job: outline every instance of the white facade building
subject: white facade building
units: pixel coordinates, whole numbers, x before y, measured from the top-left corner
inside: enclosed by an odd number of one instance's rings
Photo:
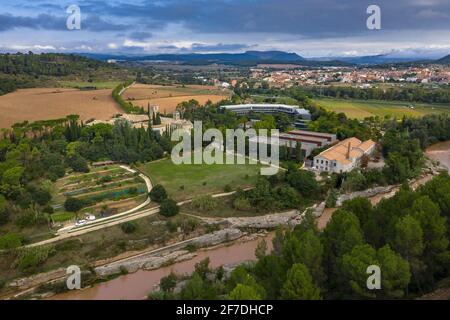
[[[363,142],[354,137],[342,141],[330,148],[324,151],[315,157],[313,163],[313,169],[320,172],[340,173],[344,172],[348,172],[359,166],[360,166],[362,157],[372,155],[375,150],[376,144],[374,141],[370,140]]]

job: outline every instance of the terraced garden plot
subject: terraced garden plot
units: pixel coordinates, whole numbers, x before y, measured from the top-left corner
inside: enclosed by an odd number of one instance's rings
[[[52,216],[54,222],[62,222],[75,219],[75,215],[64,211],[64,203],[68,197],[77,198],[84,201],[84,207],[81,211],[81,214],[86,213],[97,215],[106,208],[113,209],[117,212],[122,212],[135,207],[144,202],[147,196],[147,188],[144,181],[135,173],[130,172],[117,165],[98,168],[92,168],[91,172],[83,174],[77,173],[70,174],[55,183],[52,205],[56,211]]]

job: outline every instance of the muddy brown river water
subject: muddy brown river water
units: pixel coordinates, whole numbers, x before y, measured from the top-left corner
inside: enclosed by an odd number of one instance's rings
[[[208,250],[203,251],[199,251],[197,256],[191,260],[180,262],[170,266],[150,271],[140,270],[135,273],[122,276],[110,281],[99,284],[81,291],[73,291],[57,295],[51,298],[58,300],[118,300],[122,299],[126,300],[145,299],[148,293],[152,291],[159,282],[161,278],[168,275],[172,272],[179,274],[189,274],[193,272],[195,264],[208,257],[209,257],[211,267],[218,267],[225,264],[231,264],[256,259],[254,253],[257,245],[263,239],[261,238],[246,242],[237,242],[227,246],[222,246]],[[450,141],[446,141],[434,145],[427,149],[426,153],[428,157],[438,161],[443,165],[450,169]],[[378,195],[370,199],[374,205],[381,200],[385,195]],[[265,238],[270,247],[274,233],[269,233]],[[324,213],[324,218],[329,215],[331,217],[333,209],[328,209]],[[418,183],[425,183],[425,180]]]
[[[78,291],[72,291],[54,296],[50,299],[57,300],[132,300],[145,299],[148,293],[152,291],[156,285],[158,285],[161,278],[166,276],[173,272],[180,275],[185,274],[191,274],[194,270],[195,264],[209,257],[210,261],[210,266],[214,268],[227,264],[232,264],[252,260],[256,260],[255,254],[255,250],[258,244],[263,238],[258,239],[245,242],[237,242],[227,246],[221,246],[209,250],[199,251],[197,256],[193,259],[177,263],[170,266],[150,271],[140,270],[134,273],[122,276],[107,282],[101,283],[93,287]],[[264,237],[270,250],[274,233],[270,233]]]

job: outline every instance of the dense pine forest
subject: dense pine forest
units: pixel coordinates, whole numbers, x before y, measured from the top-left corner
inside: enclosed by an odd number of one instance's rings
[[[150,294],[148,299],[220,299],[243,300],[278,299],[297,300],[338,299],[385,299],[414,298],[432,290],[440,279],[448,277],[450,272],[449,229],[448,224],[450,205],[448,194],[450,186],[450,177],[445,172],[414,192],[405,185],[394,197],[382,201],[374,208],[368,199],[358,198],[345,202],[342,208],[335,212],[331,220],[322,232],[317,229],[314,216],[308,213],[301,224],[292,229],[278,230],[273,241],[273,252],[268,253],[266,241],[260,242],[256,250],[257,261],[238,266],[230,275],[226,276],[223,268],[211,269],[208,259],[198,263],[194,273],[187,280],[173,274],[161,279],[161,290]],[[370,290],[366,288],[367,267],[371,265],[378,265],[382,271],[382,285],[380,290]],[[180,280],[184,283],[174,290]]]

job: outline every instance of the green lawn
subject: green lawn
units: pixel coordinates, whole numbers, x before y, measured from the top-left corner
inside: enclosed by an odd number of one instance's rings
[[[209,165],[203,164],[199,165],[191,164],[187,164],[175,165],[170,158],[161,161],[153,162],[142,165],[140,169],[149,176],[154,184],[160,184],[164,186],[171,197],[178,201],[189,199],[199,195],[212,194],[224,192],[225,185],[229,185],[235,191],[238,187],[243,188],[253,186],[256,181],[260,171],[260,165],[249,165],[251,164],[237,165],[215,164]]]
[[[414,117],[420,117],[427,114],[437,113],[450,112],[450,105],[438,104],[413,103],[397,101],[360,100],[350,100],[326,98],[318,98],[314,100],[321,106],[328,110],[339,113],[341,112],[345,113],[348,117],[353,118],[362,119],[366,117],[376,116],[383,117],[387,115],[399,117],[403,117],[404,115]]]

